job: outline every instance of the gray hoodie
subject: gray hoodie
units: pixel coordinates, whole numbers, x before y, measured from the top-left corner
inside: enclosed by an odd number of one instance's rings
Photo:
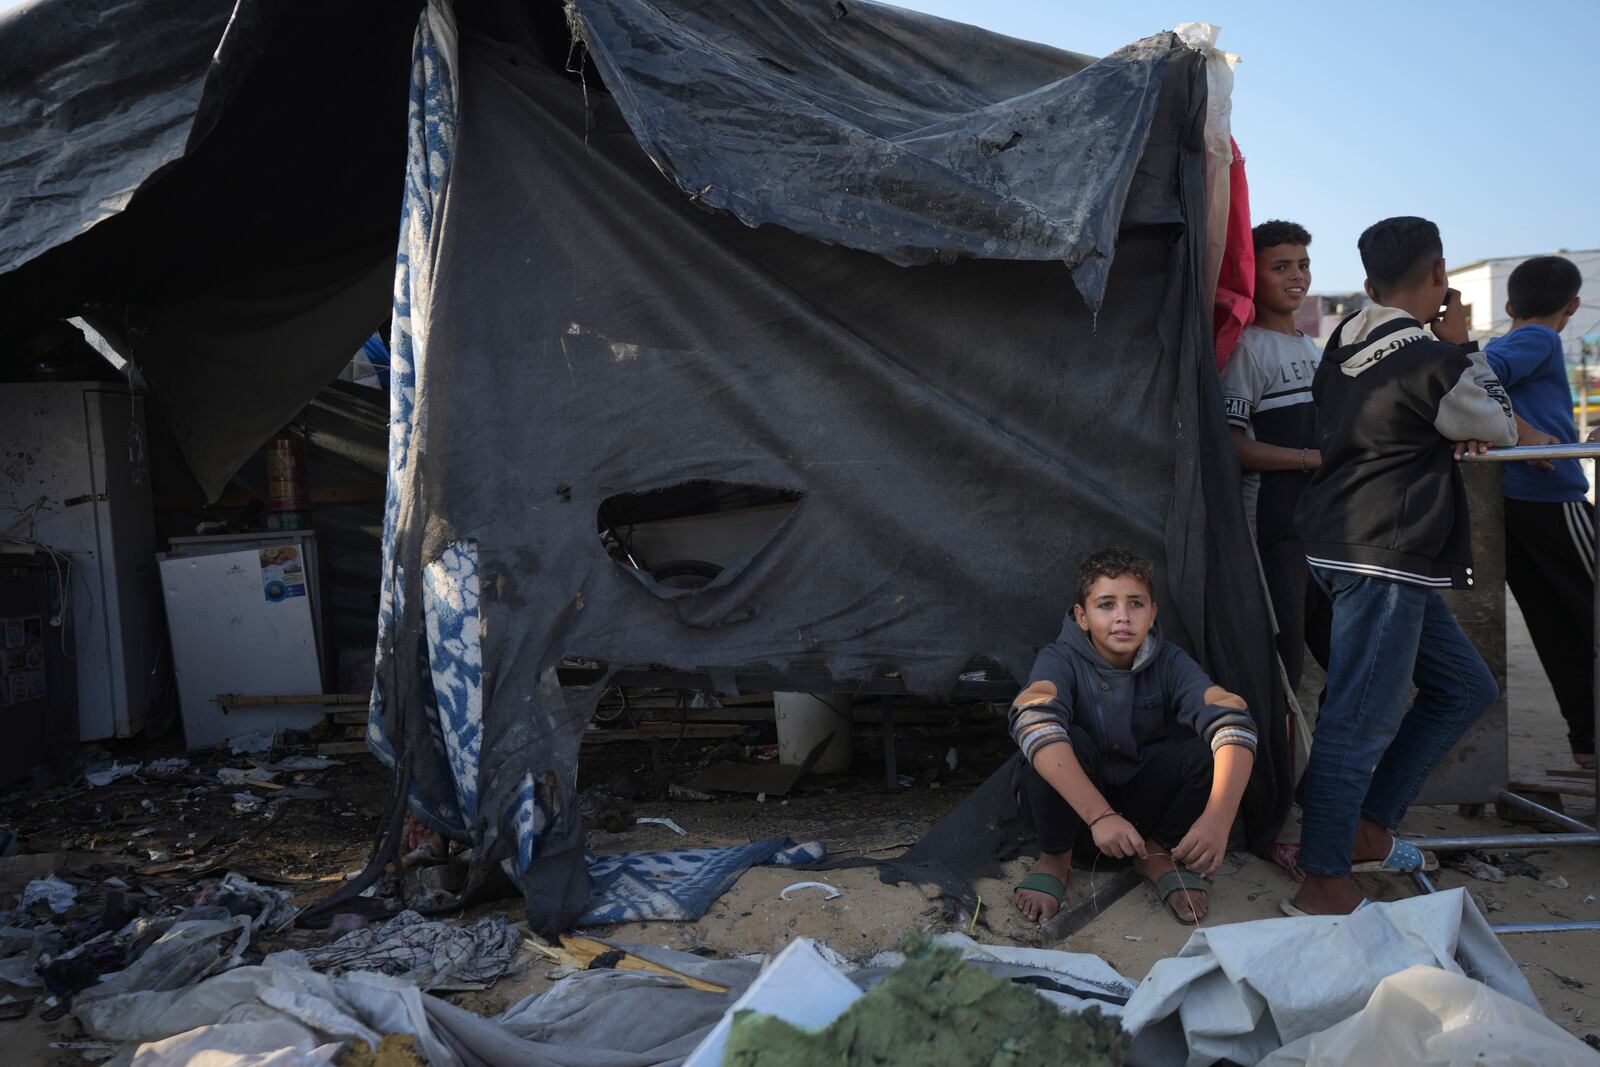
[[[1129,669],[1113,668],[1096,651],[1069,611],[1058,639],[1039,653],[1025,689],[1009,712],[1010,732],[1030,764],[1041,749],[1056,742],[1072,743],[1067,727],[1076,725],[1086,731],[1099,747],[1106,786],[1125,784],[1153,754],[1199,735],[1215,750],[1232,743],[1256,749],[1257,730],[1249,712],[1205,702],[1204,696],[1214,683],[1186,652],[1161,638],[1156,628],[1146,637]]]

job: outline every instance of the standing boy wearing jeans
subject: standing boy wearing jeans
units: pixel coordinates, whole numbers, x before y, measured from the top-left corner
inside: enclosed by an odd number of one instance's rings
[[[1424,854],[1393,836],[1407,809],[1442,758],[1499,696],[1495,680],[1437,592],[1474,586],[1466,492],[1455,460],[1517,441],[1517,429],[1507,394],[1469,340],[1460,294],[1449,288],[1438,227],[1422,218],[1385,219],[1364,231],[1358,243],[1373,304],[1345,320],[1331,337],[1313,385],[1323,463],[1302,496],[1296,519],[1316,581],[1334,602],[1329,678],[1304,780],[1300,865],[1307,875],[1295,900],[1283,904],[1289,914],[1346,914],[1362,903],[1350,876],[1353,870],[1413,871],[1424,868]],[[1405,703],[1414,684],[1419,692],[1408,711]]]

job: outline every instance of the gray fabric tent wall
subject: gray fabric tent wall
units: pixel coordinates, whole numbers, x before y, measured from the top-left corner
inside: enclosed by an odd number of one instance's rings
[[[533,860],[518,871],[539,930],[561,930],[588,900],[575,786],[578,743],[599,688],[561,688],[554,667],[566,656],[731,675],[735,669],[828,674],[847,691],[854,683],[893,667],[913,693],[943,694],[974,655],[1023,674],[1070,602],[1075,568],[1086,553],[1119,543],[1157,560],[1165,632],[1247,697],[1268,740],[1250,793],[1249,829],[1263,843],[1288,803],[1266,622],[1222,416],[1202,291],[1204,58],[1165,34],[1127,50],[1088,82],[1111,87],[1101,96],[1074,78],[1082,58],[1033,49],[1022,54],[1035,85],[1020,100],[1013,42],[940,22],[853,4],[846,18],[823,19],[821,5],[582,0],[574,6],[610,95],[548,69],[538,28],[510,3],[463,9],[458,67],[460,118],[435,247],[425,369],[418,372],[413,450],[405,470],[391,565],[413,576],[452,546],[474,545],[482,588],[483,762],[476,769],[478,861],[501,862],[536,823]],[[622,494],[706,479],[798,490],[805,498],[783,528],[700,591],[671,590],[614,561],[602,549],[595,520],[601,501]],[[432,748],[421,596],[407,594],[381,680],[387,699],[383,729],[420,754]],[[1048,149],[982,154],[981,167],[907,161],[901,149],[950,161],[999,125],[1035,129]],[[1001,240],[1029,202],[1064,222],[1055,226],[1055,251]],[[810,223],[795,202],[856,188],[871,205]],[[917,41],[862,86],[859,72],[883,57],[880,16]],[[974,97],[934,104],[923,91],[949,69],[964,70]],[[656,51],[629,27],[660,25],[659,15],[687,30]],[[413,786],[444,794],[440,760],[412,760]],[[995,259],[951,261],[991,225]],[[1049,144],[1049,128],[1088,120],[1086,139]],[[1096,140],[1104,125],[1147,123],[1147,136]],[[900,128],[862,132],[861,116],[889,114]],[[519,800],[532,783],[538,812],[518,825]],[[717,194],[747,222],[699,207]],[[1114,249],[1092,235],[1108,212]],[[784,42],[809,42],[810,68]],[[773,92],[767,59],[787,72]]]

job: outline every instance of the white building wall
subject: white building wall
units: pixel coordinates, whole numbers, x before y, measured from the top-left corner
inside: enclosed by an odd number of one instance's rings
[[[1462,292],[1463,300],[1472,306],[1471,328],[1474,336],[1481,339],[1501,335],[1509,331],[1510,321],[1505,312],[1508,280],[1512,270],[1532,256],[1493,258],[1450,275],[1450,284]],[[1562,334],[1569,362],[1578,362],[1583,337],[1600,334],[1600,249],[1558,252],[1577,266],[1585,282],[1579,294],[1583,302],[1579,310]]]

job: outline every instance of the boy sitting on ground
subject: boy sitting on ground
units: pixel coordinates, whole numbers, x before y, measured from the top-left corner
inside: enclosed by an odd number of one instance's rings
[[[1190,656],[1154,631],[1157,611],[1151,563],[1124,551],[1103,550],[1089,557],[1080,568],[1075,603],[1056,642],[1040,651],[1026,687],[1011,706],[1009,730],[1021,749],[1015,782],[1020,807],[1039,837],[1040,859],[1013,894],[1018,908],[1032,921],[1048,920],[1060,908],[1075,851],[1131,861],[1181,923],[1198,923],[1209,906],[1203,880],[1221,864],[1234,818],[1253,765],[1257,732],[1243,699],[1214,684]]]

